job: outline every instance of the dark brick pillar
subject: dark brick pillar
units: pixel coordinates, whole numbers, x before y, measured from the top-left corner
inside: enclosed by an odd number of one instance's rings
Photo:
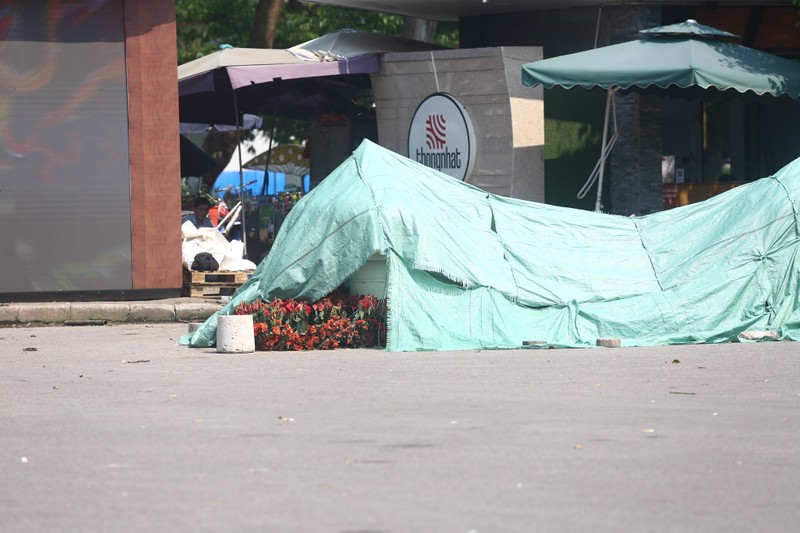
[[[604,211],[622,215],[642,215],[662,210],[663,204],[661,178],[661,104],[658,98],[650,96],[644,97],[634,94],[625,96],[616,95],[616,110],[618,137],[615,147],[611,154],[606,183],[610,190],[610,206],[604,206]],[[637,6],[621,6],[604,9],[599,46],[619,43],[638,38],[638,31],[660,25],[661,11],[659,7]]]

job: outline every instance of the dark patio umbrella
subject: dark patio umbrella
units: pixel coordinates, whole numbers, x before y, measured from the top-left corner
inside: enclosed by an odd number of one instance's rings
[[[298,79],[347,74],[377,72],[377,59],[374,54],[362,54],[357,57],[324,60],[314,57],[301,57],[287,50],[243,48],[229,47],[178,66],[179,90],[180,96],[192,93],[219,90],[222,79],[214,74],[224,73],[228,84],[235,89],[257,84],[272,82],[278,80]]]
[[[180,122],[180,131],[182,134],[193,133],[204,133],[212,129],[219,131],[231,131],[237,127],[229,121],[216,122],[213,121],[209,122]],[[250,130],[255,128],[259,128],[263,125],[263,120],[260,116],[251,114],[243,114],[240,125],[241,129]]]
[[[347,82],[326,78],[283,80],[243,87],[235,90],[236,102],[234,107],[234,88],[220,82],[218,90],[193,93],[179,97],[179,115],[181,123],[192,123],[244,125],[245,115],[250,113],[260,115],[278,115],[283,118],[306,120],[321,114],[347,113],[353,104],[353,97],[367,81],[358,81],[355,75],[350,75]]]
[[[641,39],[524,64],[522,68],[522,80],[525,85],[532,86],[595,89],[608,91],[601,157],[583,191],[590,186],[599,179],[596,206],[599,211],[604,165],[616,138],[616,133],[608,139],[608,126],[613,113],[613,96],[615,92],[645,94],[692,99],[736,99],[765,102],[780,98],[800,98],[800,63],[719,39],[738,37],[732,34],[689,20],[685,22],[641,31]]]
[[[181,177],[190,176],[200,176],[204,173],[213,170],[215,166],[215,162],[213,158],[207,154],[199,147],[184,135],[180,135],[180,151]]]
[[[337,59],[351,57],[367,53],[428,51],[433,50],[444,49],[440,45],[367,31],[348,29],[343,29],[321,36],[292,47],[288,50],[304,57],[314,57],[322,59]]]
[[[238,133],[244,113],[281,115],[296,118],[300,116],[309,117],[324,110],[346,105],[341,96],[328,85],[320,83],[323,78],[374,73],[379,71],[377,54],[373,53],[338,59],[323,59],[316,57],[304,57],[286,50],[227,47],[216,52],[179,66],[179,113],[181,122],[220,123],[234,124]],[[244,191],[240,160],[240,188]],[[246,231],[243,236],[245,250],[247,250]]]

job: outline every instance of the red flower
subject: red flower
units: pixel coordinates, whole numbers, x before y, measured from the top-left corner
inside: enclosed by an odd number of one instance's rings
[[[338,290],[329,296],[311,304],[293,299],[282,300],[278,298],[268,302],[260,300],[245,304],[241,304],[233,311],[237,314],[252,314],[254,321],[254,330],[257,350],[293,350],[334,349],[340,347],[360,347],[373,345],[380,341],[381,334],[386,332],[384,303],[371,295],[362,296],[348,294]]]

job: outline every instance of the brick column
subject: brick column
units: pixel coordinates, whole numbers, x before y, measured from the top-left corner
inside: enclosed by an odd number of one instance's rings
[[[126,51],[131,187],[132,289],[172,289],[182,287],[180,216],[180,164],[176,34],[174,1],[152,0],[126,0],[125,5]]]
[[[618,139],[610,158],[607,183],[610,189],[610,206],[604,206],[605,210],[620,215],[642,215],[662,210],[663,205],[661,179],[661,103],[657,97],[633,94],[625,96],[616,95]],[[660,25],[661,11],[659,7],[637,6],[622,6],[604,9],[605,17],[601,39],[607,41],[598,45],[614,44],[638,38],[638,31]]]

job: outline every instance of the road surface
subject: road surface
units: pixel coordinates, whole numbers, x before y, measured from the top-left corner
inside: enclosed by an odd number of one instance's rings
[[[800,524],[800,344],[782,342],[642,348],[392,353],[371,349],[323,352],[228,354],[176,345],[187,324],[173,324],[0,329],[0,531],[340,532],[723,531],[791,531]]]

